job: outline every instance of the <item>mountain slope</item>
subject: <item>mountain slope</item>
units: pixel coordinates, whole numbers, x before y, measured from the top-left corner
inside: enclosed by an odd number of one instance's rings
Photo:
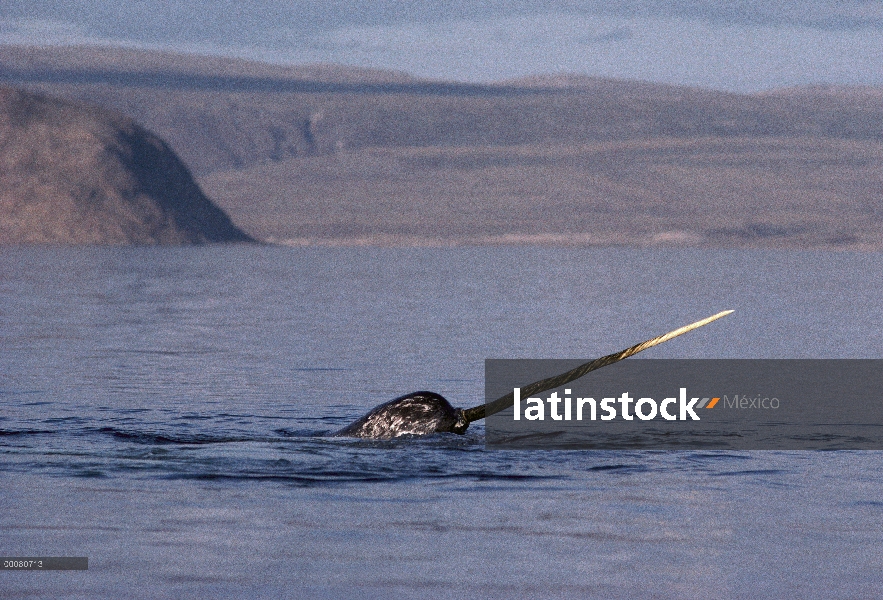
[[[0,243],[107,244],[175,244],[217,242],[250,241],[250,237],[235,226],[226,214],[203,194],[184,165],[163,141],[129,119],[97,107],[82,105],[8,88],[0,88]]]

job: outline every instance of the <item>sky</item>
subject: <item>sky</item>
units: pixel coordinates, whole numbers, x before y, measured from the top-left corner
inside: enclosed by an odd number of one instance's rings
[[[151,48],[241,57],[284,63],[334,63],[402,71],[421,77],[472,82],[488,82],[541,74],[573,74],[643,80],[743,92],[812,84],[883,85],[883,0],[561,0],[437,0],[431,1],[355,0],[208,0],[201,2],[154,0],[0,0],[0,43],[31,44],[93,44]]]

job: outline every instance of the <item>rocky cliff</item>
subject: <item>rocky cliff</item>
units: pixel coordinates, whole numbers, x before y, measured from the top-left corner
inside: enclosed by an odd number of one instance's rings
[[[0,244],[42,243],[59,244],[173,244],[252,241],[250,237],[234,225],[227,215],[204,195],[186,167],[165,142],[130,119],[104,109],[7,88],[0,88]]]

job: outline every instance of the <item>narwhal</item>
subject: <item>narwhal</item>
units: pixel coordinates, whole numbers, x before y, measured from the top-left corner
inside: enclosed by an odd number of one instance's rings
[[[406,435],[422,435],[440,432],[464,434],[470,423],[501,411],[513,405],[514,398],[511,392],[490,403],[479,405],[468,409],[454,408],[442,395],[427,391],[419,391],[399,397],[378,406],[356,421],[332,435],[364,438],[385,439]],[[727,310],[637,344],[619,352],[590,361],[559,375],[532,383],[521,388],[521,394],[525,397],[558,387],[582,377],[592,371],[614,363],[712,322],[734,311]]]

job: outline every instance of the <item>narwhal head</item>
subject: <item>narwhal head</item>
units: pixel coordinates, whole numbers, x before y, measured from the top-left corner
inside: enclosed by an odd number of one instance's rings
[[[420,391],[402,396],[376,407],[355,422],[332,435],[381,439],[387,439],[409,434],[422,435],[439,432],[465,433],[469,424],[462,409],[455,408],[442,396],[436,393],[427,391]]]

